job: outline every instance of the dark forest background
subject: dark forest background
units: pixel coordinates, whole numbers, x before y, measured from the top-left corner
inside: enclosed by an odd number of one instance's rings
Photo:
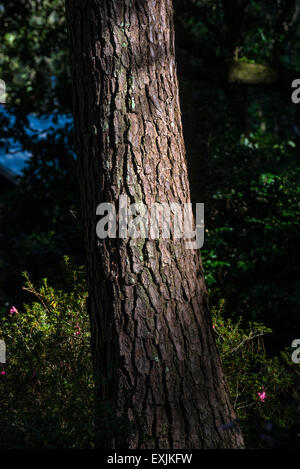
[[[299,306],[299,184],[300,106],[291,102],[291,82],[300,76],[300,5],[298,1],[206,0],[174,0],[178,71],[183,123],[193,202],[205,202],[205,243],[201,253],[212,310],[223,314],[219,332],[226,344],[237,339],[229,331],[233,324],[259,323],[272,330],[265,338],[263,367],[266,376],[271,362],[300,335]],[[73,127],[70,118],[58,128],[56,124],[62,116],[70,117],[72,109],[72,95],[64,4],[61,0],[0,1],[0,76],[7,84],[7,104],[0,114],[0,146],[5,150],[12,139],[18,140],[24,150],[32,155],[16,185],[0,196],[0,314],[5,318],[12,304],[21,311],[23,303],[30,303],[32,292],[38,301],[44,295],[44,305],[62,301],[61,313],[67,309],[66,305],[76,300],[75,310],[79,312],[84,286],[74,300],[74,272],[67,276],[64,255],[69,257],[68,265],[80,266],[84,264],[84,251],[81,235],[79,198],[73,142]],[[22,422],[28,433],[25,437],[18,422],[12,431],[11,415],[12,401],[7,402],[6,411],[7,419],[0,424],[11,429],[10,438],[1,445],[38,446],[89,446],[88,438],[82,439],[83,425],[89,425],[90,412],[66,435],[62,429],[68,420],[72,400],[83,399],[82,395],[90,390],[91,384],[84,388],[73,387],[63,424],[57,423],[62,412],[61,404],[56,403],[41,417],[37,410],[29,409]],[[253,424],[251,410],[246,416],[249,445],[276,445],[280,441],[298,447],[297,432],[300,433],[297,394],[284,392],[291,387],[290,382],[266,414],[259,409]],[[260,428],[265,420],[270,421],[275,406],[278,411],[277,432],[272,441],[262,438]],[[29,115],[33,114],[52,121],[46,133],[30,131]],[[252,357],[251,370],[255,395],[265,381],[261,369],[257,371]],[[38,359],[29,358],[22,379],[40,366]],[[43,310],[36,305],[26,310],[33,322],[25,331],[33,327],[36,314],[40,318]],[[292,407],[294,413],[289,423],[283,422],[282,404]],[[34,385],[41,395],[48,378],[52,384],[50,373],[46,380]],[[28,271],[31,283],[23,290],[23,271]],[[300,377],[288,375],[296,389]],[[280,383],[283,375],[277,371],[271,376]],[[52,325],[50,336],[57,334],[57,324]],[[53,288],[52,292],[45,288],[44,277]],[[53,441],[48,434],[47,425],[52,428]],[[29,337],[30,345],[34,347],[36,339]],[[77,275],[84,282],[83,269]],[[271,439],[270,427],[264,433]],[[230,358],[224,359],[229,368]],[[22,381],[18,381],[22,393]]]

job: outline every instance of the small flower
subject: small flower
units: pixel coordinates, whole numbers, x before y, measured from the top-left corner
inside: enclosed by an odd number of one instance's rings
[[[6,375],[6,373],[3,369],[1,372],[1,375]]]
[[[77,324],[76,322],[76,326],[74,326],[78,329],[77,330],[75,333],[76,336],[80,335],[81,331],[81,329],[78,322]]]
[[[18,310],[14,307],[16,306],[12,306],[10,310],[10,313],[11,315],[15,313],[18,314]]]
[[[261,402],[265,402],[265,401],[267,397],[266,392],[264,391],[260,392],[257,393]]]

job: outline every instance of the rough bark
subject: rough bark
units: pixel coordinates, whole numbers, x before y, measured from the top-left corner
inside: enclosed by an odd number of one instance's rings
[[[66,0],[72,60],[75,129],[87,256],[90,316],[98,398],[113,403],[117,413],[139,424],[132,434],[116,432],[111,445],[120,448],[237,448],[243,445],[241,434],[235,430],[222,430],[221,426],[235,418],[230,402],[214,338],[208,310],[206,289],[198,251],[186,249],[183,240],[115,239],[98,240],[96,236],[96,207],[101,202],[116,202],[121,194],[127,195],[132,203],[141,201],[150,206],[155,202],[189,202],[190,197],[179,101],[174,48],[172,0],[104,0],[98,1]]]

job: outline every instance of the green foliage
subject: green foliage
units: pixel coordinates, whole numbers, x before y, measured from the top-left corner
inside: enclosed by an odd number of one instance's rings
[[[300,389],[296,378],[300,376],[300,366],[292,363],[290,351],[285,351],[276,356],[269,357],[265,349],[264,336],[271,333],[271,329],[260,323],[252,322],[244,325],[241,317],[236,321],[225,317],[225,301],[221,300],[218,307],[212,309],[213,326],[223,365],[234,407],[242,427],[247,446],[261,446],[261,433],[267,422],[272,422],[272,425],[282,429],[291,429],[300,423],[296,408],[300,399]],[[265,399],[261,399],[259,394],[265,392]]]
[[[7,347],[7,364],[5,370],[6,375],[1,375],[0,386],[1,414],[0,421],[1,431],[0,448],[14,447],[39,448],[75,448],[91,447],[93,441],[94,411],[92,364],[89,342],[90,337],[89,326],[86,310],[86,288],[83,269],[72,270],[66,258],[66,271],[69,287],[68,291],[54,290],[44,278],[40,288],[36,290],[26,273],[25,290],[35,297],[35,301],[30,305],[26,305],[16,313],[3,315],[0,322],[0,337],[5,340]]]
[[[176,29],[181,33],[177,42],[196,58],[205,58],[206,64],[218,63],[220,69],[225,62],[239,57],[244,61],[263,64],[277,62],[293,67],[299,64],[299,19],[297,2],[279,2],[275,3],[271,0],[259,1],[250,0],[244,1],[234,0],[230,2],[209,0],[173,0],[175,11]]]
[[[60,261],[64,254],[68,254],[79,265],[83,263],[83,252],[80,228],[79,197],[75,167],[75,162],[71,151],[72,139],[71,124],[66,124],[63,128],[50,131],[47,138],[40,139],[38,135],[27,136],[24,146],[32,155],[29,162],[15,188],[1,197],[0,223],[2,241],[0,245],[0,256],[3,266],[0,272],[0,303],[22,300],[21,291],[22,280],[19,273],[30,267],[33,282],[45,275],[51,280],[63,287],[63,273],[60,267]],[[7,131],[12,132],[12,128]]]
[[[205,201],[205,245],[202,251],[204,270],[212,304],[217,312],[220,299],[227,299],[226,319],[222,319],[223,305],[216,319],[216,332],[232,395],[250,445],[257,445],[256,432],[262,421],[272,419],[279,425],[290,425],[291,410],[286,401],[294,392],[294,376],[298,368],[294,366],[290,371],[289,352],[278,356],[278,350],[287,346],[299,335],[299,229],[299,166],[296,162],[300,143],[299,116],[300,105],[292,105],[288,88],[279,94],[270,88],[263,89],[228,85],[225,77],[228,63],[234,58],[241,63],[269,65],[300,71],[299,17],[296,2],[251,1],[217,2],[210,0],[174,0],[177,50],[187,60],[178,66],[181,80],[181,100],[193,201]],[[2,147],[7,139],[18,139],[23,149],[33,155],[17,189],[1,199],[0,292],[0,310],[2,314],[0,329],[8,344],[9,361],[5,376],[0,376],[0,388],[3,410],[0,418],[2,446],[39,447],[83,447],[91,445],[93,426],[91,370],[88,324],[84,307],[85,287],[80,279],[71,285],[59,263],[63,253],[67,253],[81,265],[83,251],[80,237],[78,192],[72,148],[72,125],[68,124],[59,132],[54,129],[46,139],[36,134],[26,135],[28,114],[70,113],[71,105],[70,73],[63,0],[7,0],[0,3],[1,32],[0,77],[6,81],[9,107],[16,118],[12,124],[1,114]],[[27,288],[36,298],[36,302],[19,311],[18,316],[10,316],[4,306],[7,301],[21,303],[19,271],[30,268],[31,280],[35,285],[44,274],[56,288],[50,288],[46,281],[37,291],[28,279]],[[262,404],[257,395],[262,385],[267,389],[268,399]],[[99,412],[111,420],[112,409],[105,405]],[[239,322],[239,315],[252,324],[248,328]],[[263,334],[271,357],[265,354],[262,340]],[[109,432],[114,426],[124,427],[118,421],[103,430]],[[78,321],[83,334],[74,335]]]
[[[71,101],[71,83],[64,0],[23,0],[17,1],[7,0],[0,3],[0,19],[2,27],[0,33],[1,48],[0,59],[0,78],[5,81],[7,90],[7,112],[0,112],[1,137],[0,142],[0,160],[10,146],[12,140],[20,144],[20,150],[32,155],[23,175],[18,181],[18,186],[1,200],[0,221],[1,230],[0,261],[1,265],[0,280],[0,309],[5,302],[24,300],[19,294],[22,280],[19,273],[30,267],[32,281],[37,281],[43,274],[63,287],[62,271],[59,266],[60,260],[65,253],[69,254],[79,266],[83,261],[82,241],[80,235],[79,197],[73,149],[73,124],[70,119]],[[47,133],[36,130],[34,123],[28,119],[28,115],[48,118],[49,126]],[[70,118],[55,128],[61,114]],[[47,271],[43,268],[47,264]]]
[[[24,290],[35,297],[34,301],[11,313],[7,310],[0,320],[0,337],[5,340],[7,347],[7,364],[1,368],[6,373],[0,375],[0,388],[1,410],[0,425],[1,429],[0,448],[88,448],[94,446],[95,420],[95,410],[98,406],[98,444],[109,447],[112,436],[134,432],[139,419],[136,415],[136,423],[131,423],[121,416],[116,417],[111,402],[100,402],[95,406],[90,340],[89,321],[86,310],[86,292],[85,273],[83,268],[73,268],[67,256],[65,260],[66,290],[54,289],[45,278],[38,289],[34,286],[26,273]],[[286,351],[278,356],[268,357],[264,346],[263,337],[272,331],[265,326],[254,322],[244,326],[241,320],[235,321],[225,317],[225,303],[223,299],[217,308],[212,309],[213,326],[234,406],[249,446],[261,446],[259,433],[264,424],[271,421],[280,428],[291,428],[295,423],[294,403],[300,399],[296,383],[296,375],[300,376],[299,366],[291,363],[290,353]],[[264,402],[260,401],[258,394],[264,390],[267,396]],[[287,399],[293,403],[287,406]]]
[[[112,439],[117,436],[123,437],[136,431],[137,422],[129,422],[126,416],[116,415],[114,403],[96,398],[90,346],[90,328],[86,305],[87,293],[84,267],[75,268],[66,255],[64,261],[65,290],[50,287],[47,279],[43,279],[39,288],[34,287],[27,273],[24,273],[26,283],[23,289],[36,298],[33,302],[11,312],[7,309],[0,319],[0,338],[5,340],[7,351],[7,363],[0,370],[0,390],[1,408],[0,425],[0,448],[92,448],[96,445],[102,448],[110,448]],[[137,414],[134,419],[140,420]],[[97,440],[95,430],[97,426]]]
[[[20,119],[24,120],[29,112],[47,113],[56,110],[64,112],[71,109],[71,94],[68,50],[66,46],[67,33],[65,21],[64,0],[19,0],[17,4],[11,0],[0,2],[0,19],[2,27],[0,33],[1,48],[0,59],[0,76],[7,83],[8,101],[9,105],[14,106],[14,110]]]
[[[225,182],[214,193],[206,209],[209,215],[204,248],[202,252],[204,269],[213,302],[225,296],[229,300],[231,316],[242,314],[249,319],[264,321],[275,330],[280,330],[282,343],[288,345],[290,338],[290,329],[294,327],[298,312],[299,284],[299,267],[295,260],[297,250],[299,217],[298,201],[299,171],[293,156],[293,147],[288,139],[279,144],[266,133],[262,135],[251,136],[243,139],[243,156],[238,148],[231,154],[231,186]],[[235,176],[235,158],[245,159],[245,173],[240,167]],[[286,310],[290,311],[282,326],[282,313]],[[268,151],[272,151],[272,156],[268,156]],[[245,158],[250,162],[246,166]]]
[[[263,322],[274,330],[274,334],[266,340],[273,343],[274,350],[288,346],[300,333],[298,317],[300,288],[299,279],[299,167],[297,160],[297,150],[300,142],[298,135],[288,123],[297,121],[297,108],[279,96],[256,90],[248,90],[247,95],[240,89],[233,90],[226,95],[220,90],[212,90],[211,85],[202,85],[201,94],[195,103],[200,84],[195,82],[193,86],[189,83],[184,84],[182,92],[183,115],[193,202],[203,201],[205,205],[205,239],[202,254],[204,271],[212,305],[216,305],[221,298],[226,298],[228,303],[227,314],[234,318],[242,315],[245,319]]]

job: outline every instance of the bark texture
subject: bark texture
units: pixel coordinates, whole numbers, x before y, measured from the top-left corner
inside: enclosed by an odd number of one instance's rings
[[[139,424],[131,435],[116,431],[111,445],[120,448],[237,448],[243,445],[241,434],[235,430],[222,430],[221,426],[235,418],[229,398],[214,338],[208,310],[206,289],[198,251],[186,249],[183,240],[115,239],[98,240],[96,234],[96,206],[102,202],[116,202],[121,194],[127,195],[131,203],[143,202],[149,206],[155,202],[190,202],[190,197],[179,101],[174,48],[172,0],[66,0],[66,6],[72,59],[75,129],[87,256],[90,316],[98,399],[113,401],[117,413]]]

